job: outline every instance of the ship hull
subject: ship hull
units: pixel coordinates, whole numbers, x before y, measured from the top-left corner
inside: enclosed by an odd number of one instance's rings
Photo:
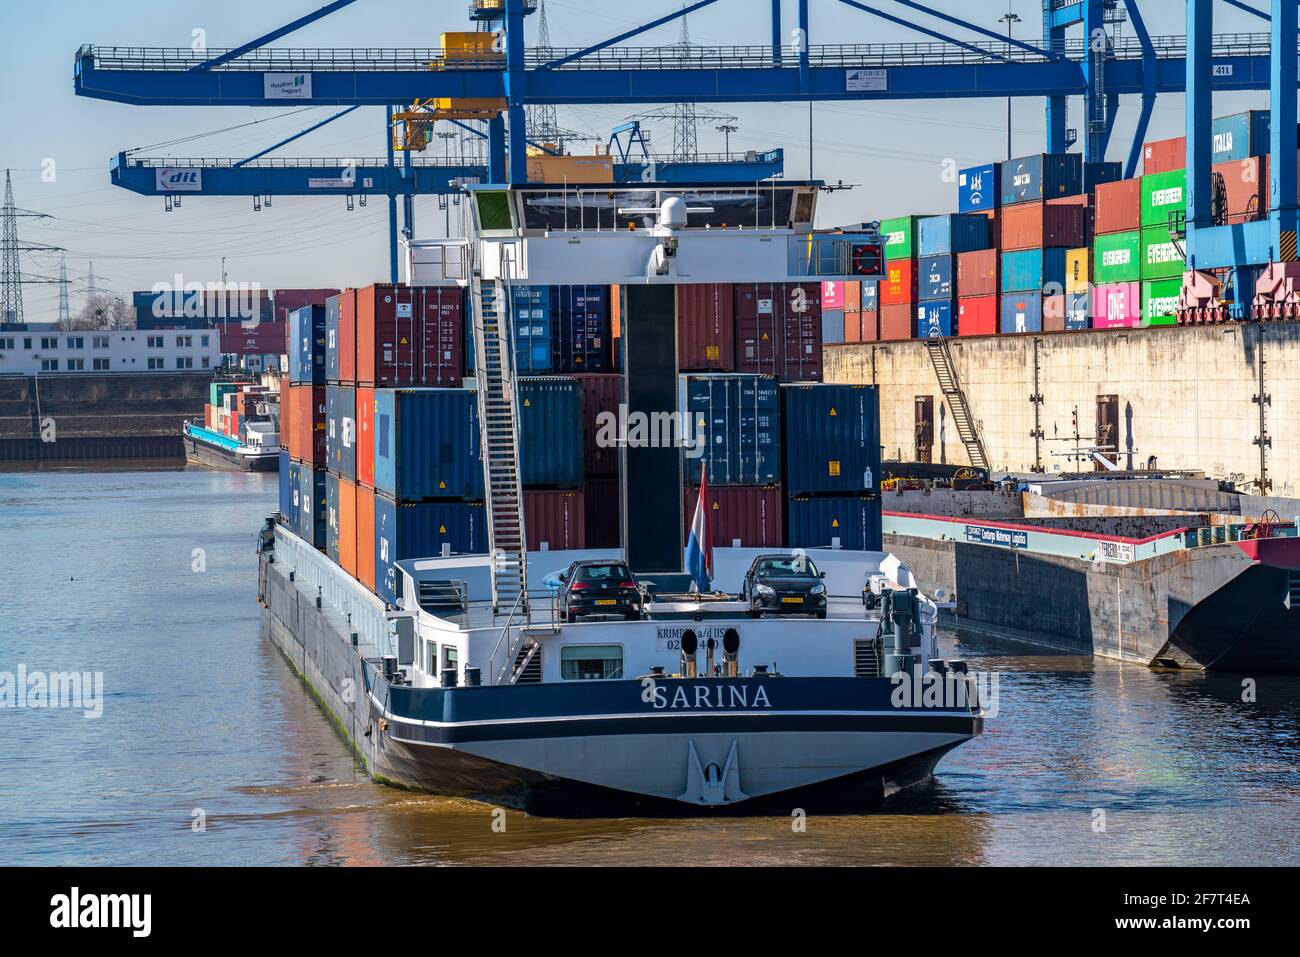
[[[189,435],[184,435],[183,440],[186,462],[211,468],[245,472],[265,472],[278,471],[279,463],[279,454],[269,454],[243,455],[215,446]]]

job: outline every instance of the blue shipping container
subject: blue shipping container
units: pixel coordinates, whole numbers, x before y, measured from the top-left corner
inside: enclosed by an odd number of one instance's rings
[[[828,548],[836,546],[848,550],[881,551],[883,540],[881,504],[879,499],[859,496],[825,498],[797,497],[788,499],[786,529],[787,545],[791,548]]]
[[[957,308],[955,300],[920,302],[917,312],[917,338],[949,337],[957,333],[956,324]]]
[[[341,518],[339,504],[339,476],[329,472],[326,477],[326,554],[333,561],[341,566],[339,548]]]
[[[881,473],[881,449],[879,423],[879,392],[874,386],[830,384],[782,385],[784,474],[781,483],[789,494],[878,492]]]
[[[1001,264],[1001,287],[1005,292],[1036,291],[1045,291],[1050,283],[1056,293],[1063,292],[1066,279],[1066,249],[1060,248],[1032,249],[1003,253]]]
[[[863,312],[870,312],[879,310],[879,280],[863,280],[861,283],[861,308]]]
[[[453,554],[485,554],[488,548],[485,508],[482,503],[446,502],[397,503],[384,495],[375,495],[375,570],[377,595],[391,605],[397,605],[399,584],[396,562],[408,559],[438,557],[445,543]]]
[[[552,347],[552,307],[550,286],[511,286],[511,292],[515,347],[516,370],[521,373],[538,372],[549,372],[553,370]]]
[[[340,342],[339,326],[340,306],[340,297],[336,295],[328,298],[325,303],[326,359],[325,357],[326,381],[332,382],[341,381],[339,346]]]
[[[604,285],[551,286],[550,299],[554,312],[552,319],[551,367],[555,372],[570,373],[600,373],[609,371],[611,326],[609,308],[609,287]]]
[[[1076,331],[1090,328],[1091,322],[1091,294],[1087,292],[1066,294],[1066,305],[1065,328],[1069,331]]]
[[[1001,199],[1001,164],[995,163],[958,171],[958,210],[963,213],[985,211],[999,208]]]
[[[1123,177],[1122,164],[1118,162],[1096,162],[1084,164],[1084,193],[1092,194],[1097,185],[1119,181]]]
[[[376,490],[400,501],[416,501],[433,498],[480,499],[485,495],[476,392],[464,389],[430,389],[379,389],[375,391],[374,472]]]
[[[1265,110],[1254,110],[1214,119],[1212,123],[1212,164],[1246,159],[1255,156],[1265,155],[1269,152],[1271,131],[1271,113]]]
[[[1003,163],[1001,189],[1002,205],[1036,201],[1080,194],[1083,190],[1082,158],[1080,154],[1038,154],[1016,159]]]
[[[919,239],[918,256],[925,257],[956,254],[990,248],[990,222],[986,215],[974,214],[949,214],[921,219],[919,223]]]
[[[701,443],[704,451],[694,458],[689,448],[685,466],[687,482],[697,484],[700,475],[706,468],[708,483],[715,485],[769,485],[778,483],[781,465],[780,446],[780,400],[776,380],[772,377],[748,375],[689,376],[686,381],[686,407],[692,432],[690,441]]]
[[[577,379],[554,376],[544,377],[523,377],[518,379],[519,434],[522,481],[525,486],[576,487],[583,483],[584,443],[582,412],[582,388]]]
[[[938,255],[919,259],[917,281],[918,301],[924,302],[938,300],[949,300],[955,298],[956,257],[952,255]]]
[[[281,448],[279,453],[278,468],[278,510],[288,528],[292,531],[295,512],[292,488],[290,482],[290,459],[287,449]]]
[[[298,481],[296,485],[299,510],[296,533],[310,544],[323,551],[327,543],[327,492],[326,488],[327,472],[323,469],[314,469],[299,463],[298,468]]]
[[[290,313],[288,350],[290,382],[296,384],[326,384],[325,356],[326,336],[326,309],[321,304],[301,308]]]
[[[355,391],[354,386],[328,385],[326,391],[326,460],[329,470],[355,481],[356,475],[356,451],[357,441]]]
[[[1001,299],[1001,331],[1005,334],[1042,331],[1043,309],[1043,295],[1036,291],[1006,294]]]

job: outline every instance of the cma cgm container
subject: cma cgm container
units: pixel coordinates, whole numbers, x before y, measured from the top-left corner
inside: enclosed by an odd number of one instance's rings
[[[1001,164],[995,163],[961,170],[958,174],[958,208],[960,212],[983,212],[999,208],[1001,199]]]
[[[356,568],[355,577],[371,591],[375,591],[375,502],[376,494],[373,489],[357,484],[356,491]]]
[[[881,455],[879,393],[874,386],[825,384],[782,387],[782,446],[785,466],[783,486],[790,495],[877,492],[881,475]]]
[[[1186,154],[1186,137],[1178,137],[1144,144],[1143,155],[1143,175],[1163,173],[1185,168]]]
[[[375,427],[375,390],[368,386],[357,386],[356,391],[356,400],[357,464],[356,471],[358,484],[373,489],[375,485],[374,431]]]
[[[958,254],[957,259],[957,271],[956,294],[962,298],[996,295],[998,290],[999,254],[995,248]]]
[[[552,321],[551,285],[511,286],[511,304],[514,329],[516,369],[522,373],[547,373],[553,370],[551,325]]]
[[[993,335],[997,333],[999,324],[999,299],[995,294],[958,299],[957,335],[962,336],[974,336]]]
[[[312,468],[300,463],[298,467],[298,480],[295,487],[299,508],[298,522],[296,530],[297,534],[316,548],[324,551],[327,543],[327,497],[326,493],[327,471],[322,468]]]
[[[881,503],[879,499],[863,496],[845,496],[829,498],[801,497],[790,498],[787,504],[786,539],[788,548],[821,548],[836,547],[848,550],[881,551],[883,546]]]
[[[1052,285],[1063,291],[1066,277],[1065,260],[1067,250],[1063,248],[1048,248],[1017,251],[1004,253],[1002,257],[1001,288],[1007,293],[1032,290],[1041,291]]]
[[[396,562],[408,559],[440,556],[445,544],[452,554],[484,554],[488,548],[485,508],[481,502],[430,501],[417,503],[397,502],[381,494],[375,496],[375,593],[390,605],[396,606],[399,596]]]
[[[418,387],[457,387],[461,386],[465,344],[463,291],[457,286],[405,287],[377,284],[355,291],[357,323],[356,334],[356,378],[359,383],[381,388]]]
[[[938,255],[920,259],[918,263],[918,286],[917,291],[918,301],[923,303],[938,300],[951,300],[955,295],[956,256],[950,255]]]
[[[1098,329],[1109,328],[1137,328],[1141,323],[1141,284],[1136,281],[1116,284],[1097,286],[1094,291],[1093,326]]]
[[[1001,333],[1010,334],[1043,331],[1043,296],[1037,290],[1033,291],[1009,293],[1002,296],[1001,303]]]
[[[733,285],[729,283],[693,283],[676,285],[677,309],[678,359],[680,371],[730,371],[734,368],[735,352],[734,340],[735,324]]]
[[[551,287],[552,311],[552,370],[560,373],[605,372],[610,369],[610,340],[609,287],[602,285],[567,285]]]
[[[1181,277],[1185,269],[1185,261],[1178,245],[1173,240],[1167,227],[1152,227],[1141,230],[1142,256],[1141,279],[1149,280]]]
[[[287,390],[290,394],[288,424],[289,447],[293,458],[321,468],[327,467],[327,387],[323,385],[290,385]]]
[[[955,318],[957,313],[955,300],[946,300],[920,303],[917,309],[917,338],[949,337],[955,334]]]
[[[1109,284],[1136,281],[1140,278],[1142,263],[1141,232],[1135,231],[1098,235],[1094,243],[1093,266],[1093,281],[1099,284]]]
[[[911,305],[917,301],[917,268],[914,260],[898,260],[886,262],[885,275],[879,286],[879,301],[881,306],[902,305]]]
[[[619,465],[619,447],[609,441],[608,428],[605,435],[601,435],[600,424],[612,421],[617,428],[619,406],[622,399],[622,376],[618,374],[586,374],[573,377],[580,383],[582,395],[583,447],[584,476],[612,476],[617,474]]]
[[[895,305],[883,305],[880,311],[880,341],[895,341],[906,340],[915,338],[916,320],[915,305],[910,303]]]
[[[705,507],[713,547],[783,548],[783,496],[780,486],[738,486],[734,487],[708,486]],[[699,497],[698,485],[685,488],[684,503],[685,530],[688,532]]]
[[[1267,154],[1270,146],[1271,114],[1266,110],[1252,110],[1245,112],[1217,118],[1212,121],[1212,143],[1211,163],[1216,164],[1242,160]]]
[[[476,393],[465,389],[378,389],[374,391],[374,486],[377,491],[399,501],[418,501],[428,499],[479,499],[484,492]]]
[[[1142,282],[1142,323],[1144,327],[1171,325],[1177,324],[1177,314],[1182,285],[1182,279],[1178,278]]]
[[[693,448],[688,448],[685,469],[686,481],[692,484],[698,483],[701,472],[705,470],[709,485],[769,485],[778,483],[781,468],[780,445],[780,408],[777,382],[771,377],[721,374],[685,377],[685,410],[689,418],[692,442],[702,445],[703,453],[695,457]]]
[[[289,336],[289,381],[296,384],[309,383],[320,385],[326,384],[326,308],[322,305],[304,307],[293,312],[290,317]]]
[[[915,259],[918,254],[918,222],[925,217],[912,215],[892,218],[881,221],[879,231],[884,241],[884,257],[887,261]]]
[[[1096,188],[1094,227],[1097,235],[1131,231],[1139,229],[1141,224],[1142,181],[1140,177],[1100,185]]]
[[[990,247],[989,220],[985,215],[972,215],[959,213],[922,218],[918,225],[918,257],[926,257],[957,254]]]
[[[1143,176],[1141,191],[1141,224],[1143,228],[1159,226],[1169,227],[1170,216],[1185,212],[1186,171],[1182,168],[1165,173]]]
[[[327,467],[333,472],[355,481],[356,465],[355,388],[351,386],[329,385],[326,390],[326,447]]]
[[[1037,154],[1008,161],[1002,165],[1001,198],[1002,206],[1028,202],[1036,202],[1063,196],[1077,195],[1083,192],[1083,167],[1081,154]]]
[[[736,368],[739,372],[760,375],[774,375],[781,381],[818,381],[822,376],[822,362],[820,283],[745,283],[735,285],[736,339]]]
[[[357,324],[355,291],[348,289],[326,302],[326,378],[329,383],[354,384],[356,380],[356,344]]]
[[[1004,208],[1000,214],[1002,251],[1006,252],[1044,247],[1078,247],[1086,241],[1086,211],[1078,205],[1060,205],[1041,202],[1027,202]]]
[[[586,547],[584,494],[582,490],[530,490],[524,492],[525,527],[529,551],[582,549]]]
[[[577,379],[571,377],[539,376],[518,378],[519,433],[522,482],[526,486],[571,488],[582,485],[584,461],[583,451],[582,388]]]

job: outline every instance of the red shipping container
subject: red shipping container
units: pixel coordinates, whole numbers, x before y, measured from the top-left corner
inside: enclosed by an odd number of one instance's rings
[[[524,490],[525,529],[530,550],[560,550],[581,549],[586,547],[584,491],[580,490],[530,490]]]
[[[621,544],[621,506],[619,482],[617,478],[591,478],[586,481],[583,491],[583,501],[585,518],[584,529],[587,548],[619,548]]]
[[[712,544],[716,547],[732,547],[738,540],[740,548],[784,548],[781,486],[754,487],[736,486],[709,486],[706,499],[706,513]],[[684,503],[685,529],[689,529],[699,497],[698,485],[685,488]]]
[[[912,304],[883,305],[880,311],[880,341],[888,341],[915,339],[916,311]]]
[[[879,301],[882,306],[889,306],[905,304],[910,305],[916,302],[917,291],[915,262],[911,260],[895,260],[886,263],[884,278],[880,281],[879,292]]]
[[[1073,248],[1086,245],[1085,212],[1077,205],[1054,205],[1037,202],[1017,204],[1003,208],[1001,219],[1001,247],[1004,252],[1049,247]]]
[[[356,290],[344,289],[338,296],[338,377],[328,380],[343,385],[356,385]]]
[[[1066,328],[1065,322],[1066,304],[1066,299],[1064,295],[1044,295],[1043,300],[1043,307],[1042,325],[1043,331],[1052,332],[1063,332]]]
[[[962,298],[996,296],[998,292],[999,272],[999,252],[995,248],[958,254],[957,259],[957,277],[956,294]]]
[[[230,438],[241,439],[240,422],[241,418],[240,413],[232,411],[229,417],[229,425],[228,434]]]
[[[1185,168],[1186,160],[1186,137],[1178,137],[1170,139],[1145,143],[1143,150],[1143,174],[1148,175]]]
[[[736,313],[736,370],[743,373],[772,375],[784,382],[821,380],[822,354],[820,283],[746,283],[735,285]]]
[[[1270,189],[1268,177],[1268,157],[1251,157],[1244,160],[1234,160],[1215,165],[1211,168],[1215,175],[1222,177],[1227,198],[1226,213],[1226,223],[1233,224],[1252,221],[1266,217],[1268,212]]]
[[[860,281],[851,281],[843,284],[843,307],[846,312],[860,312],[862,304],[862,286]],[[823,300],[823,309],[829,308]]]
[[[355,425],[357,433],[356,458],[357,483],[373,490],[375,482],[374,432],[375,428],[374,401],[374,389],[370,387],[358,386],[355,393]]]
[[[957,331],[959,336],[976,336],[993,335],[998,332],[999,322],[1000,299],[996,294],[963,298],[958,300],[958,312]]]
[[[677,285],[677,315],[679,366],[680,371],[733,371],[735,357],[734,334],[735,330],[734,289],[731,283],[696,283]]]
[[[205,404],[205,410],[204,423],[205,427],[211,430],[216,428],[216,416],[217,408],[209,404]]]
[[[324,468],[327,462],[326,449],[326,386],[290,385],[290,390],[294,393],[291,402],[292,419],[290,423],[290,443],[291,457],[318,468]]]
[[[276,322],[287,325],[289,313],[305,306],[316,305],[324,306],[328,299],[339,294],[339,289],[279,289],[271,291]]]
[[[356,568],[355,577],[374,593],[375,590],[375,491],[362,485],[356,485]]]
[[[582,386],[582,405],[584,452],[584,467],[586,476],[617,476],[620,450],[617,446],[603,446],[597,441],[599,432],[598,417],[603,413],[609,413],[617,417],[619,405],[622,400],[622,376],[618,374],[601,374],[589,373],[574,376]]]
[[[874,342],[880,340],[880,314],[878,310],[868,310],[861,313],[861,342]]]
[[[861,311],[856,311],[850,312],[846,311],[844,318],[844,343],[858,343],[862,341],[862,315]]]
[[[229,354],[245,356],[252,355],[285,354],[286,350],[286,324],[278,321],[251,323],[247,325],[242,322],[223,323],[218,326],[220,350],[223,354]]]
[[[1141,215],[1141,178],[1136,178],[1097,185],[1095,193],[1095,231],[1097,235],[1134,231],[1140,229]]]
[[[463,295],[459,286],[406,287],[376,284],[356,291],[357,334],[356,338],[357,382],[378,387],[460,387],[462,380],[464,333]]]

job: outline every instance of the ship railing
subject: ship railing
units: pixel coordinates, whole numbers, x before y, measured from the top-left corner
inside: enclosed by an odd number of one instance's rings
[[[511,631],[520,608],[524,602],[527,591],[526,587],[521,589],[507,617],[489,659],[489,671],[493,685],[506,684],[520,647],[525,638],[522,627],[517,635],[511,637]],[[499,669],[497,665],[497,656],[505,642],[505,654]]]

